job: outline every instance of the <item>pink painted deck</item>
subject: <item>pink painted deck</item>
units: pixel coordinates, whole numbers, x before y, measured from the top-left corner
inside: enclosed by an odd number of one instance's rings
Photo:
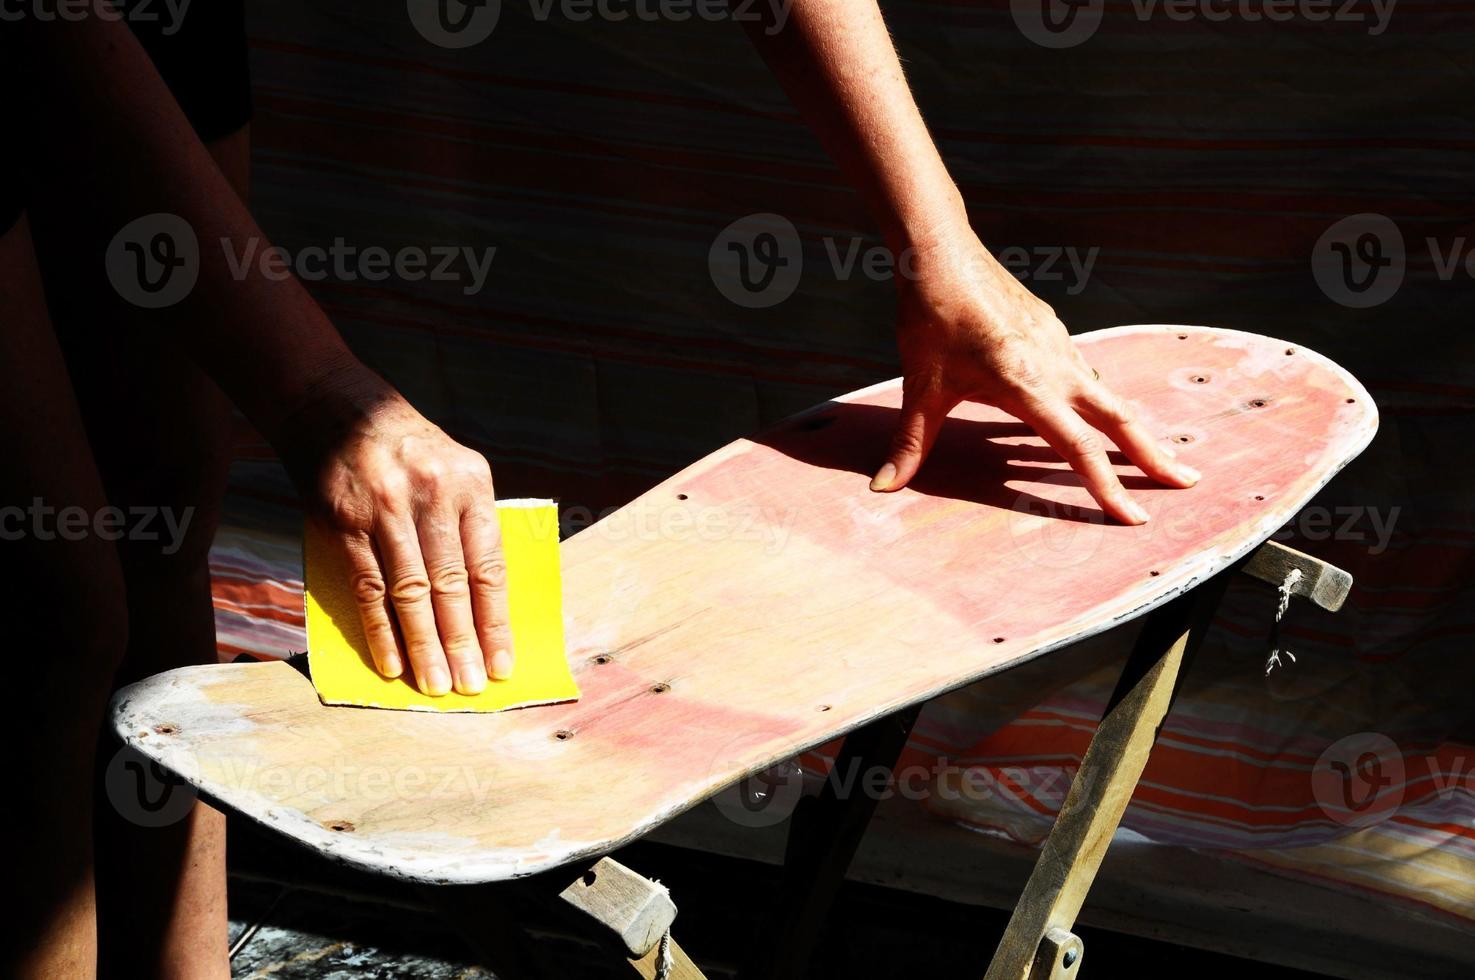
[[[1372,437],[1377,410],[1356,380],[1321,356],[1272,339],[1198,327],[1136,326],[1079,336],[1085,358],[1204,479],[1189,491],[1157,488],[1123,461],[1118,471],[1153,519],[1136,529],[1108,523],[1068,469],[1019,422],[985,405],[960,406],[913,486],[894,494],[872,494],[866,485],[888,442],[901,392],[895,381],[854,393],[710,455],[562,545],[569,656],[585,697],[576,703],[483,716],[441,716],[322,707],[307,680],[284,663],[186,668],[129,687],[115,701],[115,725],[124,739],[222,802],[324,853],[383,873],[439,883],[489,881],[535,873],[631,840],[737,779],[884,714],[977,679],[1142,613],[1227,566],[1281,526]]]

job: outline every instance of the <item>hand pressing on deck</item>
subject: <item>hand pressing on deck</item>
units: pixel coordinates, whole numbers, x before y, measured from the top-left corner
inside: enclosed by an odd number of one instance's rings
[[[509,678],[513,664],[504,567],[490,466],[482,455],[455,442],[370,371],[356,365],[352,381],[328,380],[326,394],[298,414],[311,447],[307,455],[311,490],[321,515],[344,553],[364,632],[378,671],[385,677],[399,677],[409,666],[417,688],[429,695],[480,693],[489,681]]]
[[[1183,488],[1196,484],[1200,474],[1180,462],[1139,423],[1131,406],[1111,391],[1086,362],[1052,308],[1033,295],[988,252],[966,228],[944,244],[911,250],[903,266],[910,274],[898,277],[898,340],[904,373],[903,406],[889,454],[872,481],[871,490],[890,491],[906,486],[927,457],[950,410],[966,399],[998,406],[1027,424],[1070,464],[1103,510],[1118,521],[1133,525],[1147,522],[1147,512],[1126,492],[1107,455],[1104,434],[1149,477],[1167,486]]]
[[[906,486],[924,460],[949,410],[965,399],[989,402],[1015,415],[1028,424],[1071,464],[1100,506],[1116,520],[1140,525],[1148,515],[1127,493],[1108,461],[1103,433],[1150,477],[1175,488],[1193,485],[1198,475],[1178,462],[1134,420],[1131,408],[1093,376],[1051,308],[1035,297],[989,254],[970,227],[967,211],[913,99],[877,4],[871,0],[794,0],[783,14],[762,12],[744,22],[753,43],[876,216],[896,261],[899,296],[898,340],[904,373],[904,409],[890,454],[874,475],[873,490],[896,490]]]

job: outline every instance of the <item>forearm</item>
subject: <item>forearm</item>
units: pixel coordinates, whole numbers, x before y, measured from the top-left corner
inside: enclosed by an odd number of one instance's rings
[[[85,197],[92,216],[90,233],[104,249],[111,235],[137,217],[160,212],[176,215],[188,224],[198,242],[199,276],[191,291],[176,304],[146,314],[170,342],[182,346],[214,378],[244,412],[274,443],[282,439],[309,400],[320,399],[325,389],[343,390],[344,397],[368,401],[382,384],[355,360],[319,306],[294,278],[267,279],[259,262],[233,269],[227,256],[246,254],[250,242],[258,255],[270,245],[195,133],[126,25],[89,16],[79,21],[23,22],[11,26],[19,31],[37,99],[28,129],[17,143],[48,192]]]
[[[853,185],[860,189],[893,250],[937,245],[968,229],[964,205],[915,104],[879,9],[874,0],[793,0],[788,19],[782,23],[749,21],[746,25],[755,46]]]

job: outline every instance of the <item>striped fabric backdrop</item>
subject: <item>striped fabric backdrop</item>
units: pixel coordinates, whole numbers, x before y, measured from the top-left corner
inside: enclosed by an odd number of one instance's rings
[[[1177,705],[1126,822],[1131,832],[1168,844],[1223,850],[1289,874],[1316,876],[1475,919],[1475,573],[1475,339],[1472,271],[1459,261],[1475,244],[1475,6],[1450,0],[1398,0],[1379,34],[1369,0],[1345,7],[1364,21],[1175,20],[1146,0],[1105,0],[1096,33],[1072,48],[1034,44],[1006,0],[888,2],[885,9],[922,105],[987,244],[1028,256],[1029,283],[1077,331],[1128,322],[1206,323],[1266,333],[1322,351],[1355,372],[1378,399],[1383,425],[1375,444],[1290,527],[1284,539],[1353,571],[1358,585],[1338,616],[1296,605],[1285,632],[1298,661],[1263,677],[1272,594],[1249,584],[1234,589]],[[434,46],[411,26],[404,4],[252,0],[249,12],[256,94],[254,207],[281,246],[495,249],[485,284],[332,275],[309,284],[360,353],[456,437],[490,455],[501,494],[561,497],[569,532],[722,444],[829,396],[894,375],[890,284],[843,268],[845,254],[876,245],[870,222],[733,23],[572,19],[562,7],[503,0],[491,37],[462,51]],[[956,693],[929,707],[912,747],[918,758],[946,758],[996,790],[929,804],[939,816],[1029,840],[1042,835],[1111,687],[1125,637],[1106,650],[1052,657],[1008,703],[990,683]],[[222,656],[302,649],[297,504],[268,447],[243,428],[224,530],[213,557]],[[708,249],[730,222],[760,211],[785,216],[800,236],[803,270],[792,297],[765,309],[727,301],[709,273]],[[1337,303],[1312,272],[1319,239],[1338,221],[1366,212],[1387,217],[1403,236],[1407,271],[1387,302],[1361,310]],[[1369,743],[1374,824],[1331,806],[1316,774],[1349,750],[1354,768]]]

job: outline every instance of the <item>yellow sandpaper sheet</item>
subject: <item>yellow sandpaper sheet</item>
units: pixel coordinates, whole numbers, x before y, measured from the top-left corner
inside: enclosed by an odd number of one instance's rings
[[[361,626],[344,560],[323,529],[309,521],[305,539],[306,619],[311,679],[323,704],[444,712],[493,712],[515,707],[576,700],[580,693],[568,666],[564,644],[556,503],[544,500],[510,500],[497,502],[508,581],[508,600],[515,664],[511,678],[501,681],[489,680],[482,693],[472,696],[452,692],[436,698],[418,692],[408,666],[402,678],[385,679],[376,672]]]

